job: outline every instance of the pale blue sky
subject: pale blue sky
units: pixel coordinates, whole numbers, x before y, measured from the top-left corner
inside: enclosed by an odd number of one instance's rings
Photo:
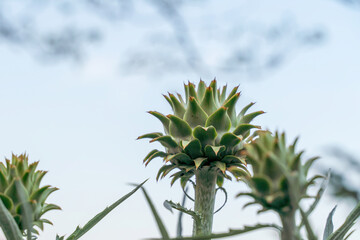
[[[49,199],[62,207],[62,211],[47,214],[54,221],[54,227],[47,225],[39,240],[54,239],[56,234],[70,234],[78,224],[84,225],[87,220],[130,190],[128,182],[139,182],[151,177],[146,185],[170,231],[174,234],[176,217],[162,207],[162,202],[168,199],[179,201],[182,194],[177,183],[170,189],[170,182],[167,178],[157,183],[155,177],[161,162],[156,160],[145,169],[141,161],[148,151],[156,146],[145,141],[135,141],[136,137],[144,133],[161,130],[160,123],[145,112],[152,109],[168,114],[170,110],[161,94],[176,91],[183,94],[183,82],[189,80],[196,83],[200,77],[209,82],[215,76],[221,84],[240,85],[242,96],[239,108],[252,101],[258,102],[253,109],[267,111],[266,115],[259,117],[256,123],[272,130],[286,130],[289,140],[293,140],[295,136],[300,136],[299,147],[306,149],[306,156],[321,155],[323,164],[329,160],[324,147],[335,145],[360,157],[360,139],[357,135],[360,131],[360,46],[360,11],[346,7],[332,0],[300,1],[268,1],[211,1],[207,4],[196,4],[182,10],[183,16],[192,27],[192,36],[201,35],[205,31],[209,39],[194,36],[196,46],[206,51],[205,57],[208,71],[196,73],[189,71],[163,75],[127,74],[119,66],[119,55],[126,54],[129,47],[137,45],[148,30],[143,23],[151,21],[158,31],[169,31],[170,27],[159,18],[151,7],[143,2],[142,15],[115,27],[118,31],[104,23],[97,23],[106,30],[106,37],[103,42],[88,50],[88,56],[81,65],[64,62],[57,64],[44,64],[37,61],[28,51],[2,44],[0,48],[0,157],[26,151],[32,161],[40,160],[40,168],[50,171],[43,182],[61,188]],[[302,48],[290,56],[287,62],[280,68],[266,73],[254,81],[242,74],[224,72],[218,69],[212,69],[214,59],[222,57],[224,47],[219,36],[211,37],[214,31],[220,35],[230,22],[240,21],[270,24],[292,15],[300,27],[320,27],[325,30],[327,37],[324,43],[316,47]],[[91,240],[108,238],[133,240],[159,236],[155,224],[140,191],[112,213],[83,238]],[[230,198],[226,207],[215,216],[214,231],[226,231],[229,227],[239,228],[244,224],[273,221],[273,214],[255,215],[255,208],[241,209],[246,200],[234,200],[235,193],[246,190],[243,185],[236,183],[226,183]],[[315,224],[319,234],[323,231],[326,216],[336,202],[324,198],[323,205],[317,212]],[[339,203],[335,227],[339,225],[348,209],[346,205]],[[191,221],[187,217],[185,227],[186,234],[191,232]],[[246,236],[251,239],[265,235],[261,232]],[[360,235],[358,230],[351,239],[358,239]],[[86,23],[87,15],[81,20]],[[200,30],[209,25],[207,30]]]

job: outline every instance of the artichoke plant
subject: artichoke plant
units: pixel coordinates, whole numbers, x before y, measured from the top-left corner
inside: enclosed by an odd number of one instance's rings
[[[32,226],[30,226],[33,233],[38,234],[38,230],[34,229],[35,226],[42,230],[44,223],[53,224],[42,216],[50,210],[60,209],[60,207],[54,204],[49,204],[45,202],[50,194],[58,189],[48,185],[44,186],[40,186],[41,181],[47,172],[45,171],[36,170],[38,162],[36,162],[29,164],[27,155],[23,154],[18,156],[13,154],[11,160],[5,158],[5,164],[1,162],[0,165],[0,199],[11,214],[12,215],[20,230],[25,235],[27,235],[27,225],[31,222]],[[31,219],[24,217],[25,205],[30,208]]]
[[[253,176],[249,177],[247,180],[252,192],[238,194],[249,196],[254,200],[246,205],[259,204],[262,206],[262,211],[272,210],[278,213],[283,224],[282,239],[287,240],[300,239],[297,230],[295,219],[295,213],[299,208],[299,202],[304,198],[309,197],[307,193],[308,187],[314,183],[316,179],[322,177],[318,175],[311,178],[307,179],[309,169],[317,157],[310,158],[303,165],[302,160],[303,151],[297,153],[295,150],[297,138],[291,146],[286,146],[285,135],[276,133],[274,135],[266,131],[259,131],[259,137],[254,140],[250,143],[246,145],[247,162],[252,165],[253,172]]]
[[[165,151],[154,149],[145,157],[144,162],[146,166],[154,159],[158,157],[163,158],[164,164],[158,172],[157,179],[164,177],[174,170],[177,171],[171,175],[171,185],[179,178],[183,188],[189,179],[195,175],[195,212],[200,215],[202,220],[201,224],[194,222],[194,236],[211,234],[216,184],[221,187],[225,178],[231,179],[230,174],[238,180],[249,175],[246,165],[243,148],[252,128],[261,128],[249,123],[264,111],[258,111],[246,114],[248,110],[254,103],[247,104],[237,115],[236,110],[236,104],[240,96],[237,86],[226,95],[227,85],[218,90],[216,79],[207,86],[204,82],[200,80],[197,89],[193,83],[184,84],[185,92],[185,99],[179,94],[163,95],[173,110],[173,114],[165,115],[155,111],[148,112],[161,121],[164,128],[164,133],[156,132],[143,135],[137,139],[150,138],[150,142],[158,142],[165,147]]]

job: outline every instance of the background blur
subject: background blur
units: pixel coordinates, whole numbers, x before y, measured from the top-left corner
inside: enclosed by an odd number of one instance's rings
[[[161,94],[169,91],[183,93],[183,83],[189,80],[196,83],[202,78],[208,83],[215,77],[221,83],[233,87],[239,84],[242,92],[239,108],[252,101],[257,102],[254,109],[267,111],[255,123],[271,130],[286,131],[289,142],[300,135],[299,150],[306,149],[306,156],[321,155],[316,171],[325,172],[329,167],[334,171],[333,186],[328,188],[312,220],[318,234],[322,234],[327,216],[334,205],[338,204],[334,225],[338,227],[359,198],[360,126],[360,0],[320,0],[292,1],[280,0],[264,1],[156,0],[148,1],[116,0],[46,1],[0,0],[0,154],[2,159],[26,151],[32,161],[40,160],[39,169],[50,171],[42,182],[61,188],[49,200],[61,206],[64,210],[48,213],[48,218],[53,220],[54,226],[47,225],[39,239],[55,239],[56,234],[70,234],[77,225],[83,225],[97,213],[132,189],[128,184],[150,178],[146,186],[170,232],[175,236],[177,213],[172,214],[162,206],[164,200],[181,201],[182,192],[178,183],[170,188],[169,178],[156,182],[155,177],[161,163],[160,159],[154,160],[146,169],[142,164],[142,159],[151,149],[159,147],[144,140],[136,141],[136,137],[144,133],[163,130],[160,122],[145,112],[151,109],[170,114],[170,109]],[[83,239],[140,239],[159,236],[156,225],[142,194],[138,192],[115,210],[86,235]],[[242,183],[225,182],[230,201],[215,217],[214,232],[221,232],[257,223],[280,222],[272,213],[256,215],[257,207],[242,208],[247,199],[234,199],[235,194],[247,189]],[[269,239],[278,239],[275,231],[259,231],[228,239],[254,239],[265,236]],[[184,234],[191,234],[191,218],[184,216]],[[350,239],[360,239],[360,231],[356,231]],[[219,193],[217,205],[221,205],[224,197]],[[335,194],[348,198],[330,197]]]

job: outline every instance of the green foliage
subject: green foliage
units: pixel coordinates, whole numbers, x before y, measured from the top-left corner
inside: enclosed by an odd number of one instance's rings
[[[82,228],[78,226],[76,229],[66,240],[76,240],[83,236],[83,235],[91,229],[98,223],[108,214],[124,201],[136,192],[147,180],[144,181],[144,182],[135,187],[132,191],[125,195],[108,207],[106,207],[103,211],[99,213],[95,216],[82,227]],[[57,236],[57,239],[61,240],[64,239],[64,236],[61,237]]]
[[[37,226],[42,229],[42,223],[51,223],[49,220],[38,217],[50,210],[61,208],[53,204],[47,204],[45,201],[49,194],[58,189],[49,187],[51,186],[40,187],[40,183],[46,172],[42,171],[36,171],[38,162],[29,165],[27,156],[24,154],[19,156],[13,155],[11,162],[6,158],[6,165],[0,163],[1,187],[3,191],[0,196],[0,226],[8,240],[23,240],[23,234],[29,240],[36,239],[36,236],[32,236],[32,233],[39,233],[32,227]],[[94,217],[87,223],[82,228],[78,227],[66,240],[74,240],[78,239],[91,229],[108,214],[114,209],[138,190],[148,180],[146,180],[130,192],[105,209]],[[56,236],[56,240],[64,240],[66,236]],[[16,211],[14,215],[14,208]]]
[[[229,229],[229,231],[225,233],[221,233],[213,234],[206,236],[190,237],[172,238],[168,240],[206,240],[217,239],[235,236],[238,235],[251,232],[256,230],[261,229],[269,228],[277,230],[281,230],[281,228],[275,224],[258,224],[254,226],[244,226],[243,228],[239,229]],[[150,238],[147,240],[161,240],[163,239],[155,238]]]
[[[335,232],[331,233],[332,234],[325,239],[327,240],[346,240],[353,232],[348,233],[352,227],[360,216],[360,202],[358,202],[358,203],[348,216],[345,221]],[[332,219],[332,213],[330,213],[329,218]],[[332,223],[327,223],[326,228],[328,227],[327,225]]]
[[[28,156],[24,154],[18,156],[13,154],[11,160],[5,158],[5,164],[1,162],[0,165],[0,198],[7,209],[13,217],[23,235],[31,235],[31,232],[38,234],[38,231],[33,227],[37,227],[42,230],[43,230],[44,223],[53,224],[47,219],[43,218],[43,215],[47,212],[53,210],[58,210],[61,208],[54,204],[50,204],[46,202],[49,195],[58,189],[48,185],[44,186],[41,186],[41,181],[47,172],[45,171],[36,170],[38,162],[35,162],[31,164],[28,163]]]
[[[8,210],[3,203],[4,202],[0,200],[0,226],[4,233],[7,239],[12,240],[21,240],[23,239],[22,234],[18,226],[10,212]]]
[[[178,170],[175,174],[171,175],[173,184],[176,180],[181,179],[183,188],[186,183],[196,172],[207,166],[216,169],[220,179],[231,179],[230,173],[238,180],[250,175],[247,170],[243,152],[243,147],[246,142],[251,130],[260,127],[250,124],[254,118],[264,112],[260,111],[247,114],[247,110],[255,103],[252,103],[243,108],[241,112],[237,115],[235,107],[240,95],[237,91],[238,87],[233,88],[231,92],[227,95],[225,85],[222,89],[218,89],[216,80],[214,80],[207,86],[203,81],[199,81],[197,89],[193,83],[184,84],[185,92],[185,102],[181,95],[176,96],[170,93],[164,96],[167,101],[173,110],[173,114],[168,115],[164,115],[155,111],[148,112],[161,121],[164,127],[164,134],[156,132],[143,135],[137,139],[150,138],[152,142],[158,142],[165,147],[165,151],[161,151],[156,149],[152,151],[145,157],[144,161],[145,165],[157,157],[163,158],[165,165],[158,171],[157,179],[164,177],[174,170]],[[219,184],[223,182],[218,181]]]
[[[253,169],[253,176],[249,177],[247,180],[252,191],[249,193],[240,193],[239,195],[246,195],[252,197],[254,202],[259,204],[263,207],[262,211],[273,210],[281,214],[285,214],[298,209],[298,203],[304,198],[308,197],[307,192],[308,187],[313,184],[315,180],[322,176],[316,176],[307,180],[308,170],[316,158],[311,158],[302,164],[301,160],[303,152],[295,152],[296,142],[289,146],[286,145],[285,134],[277,134],[273,135],[269,132],[259,132],[258,137],[249,144],[246,145],[247,156],[247,160]]]
[[[158,227],[162,237],[162,239],[167,240],[169,239],[169,236],[165,226],[153,203],[150,197],[144,187],[142,187],[142,190],[148,204],[151,210]]]

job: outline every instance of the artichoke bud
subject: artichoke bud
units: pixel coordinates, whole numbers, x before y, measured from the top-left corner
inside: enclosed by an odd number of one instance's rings
[[[5,164],[0,161],[0,198],[13,217],[19,228],[24,235],[26,235],[26,228],[28,225],[23,218],[22,212],[24,208],[25,204],[31,208],[32,228],[33,233],[38,234],[38,232],[34,227],[36,226],[42,230],[44,223],[53,224],[42,216],[50,210],[60,210],[61,208],[57,205],[46,203],[46,201],[49,195],[59,189],[48,185],[41,187],[40,184],[42,179],[47,172],[45,171],[35,170],[39,162],[35,162],[31,164],[28,163],[28,156],[24,154],[18,155],[13,154],[11,160],[5,158]]]
[[[247,162],[252,165],[253,172],[253,176],[248,178],[247,180],[252,191],[251,193],[242,193],[238,195],[244,195],[251,196],[255,203],[262,205],[263,209],[262,211],[273,210],[281,214],[296,209],[300,200],[307,197],[307,189],[311,181],[307,180],[307,170],[313,162],[315,158],[310,159],[303,166],[301,162],[301,156],[303,152],[295,152],[296,141],[290,146],[286,146],[285,134],[280,135],[277,133],[274,135],[269,132],[259,130],[258,137],[253,140],[249,143],[245,145]]]
[[[208,86],[201,79],[197,87],[192,83],[184,84],[185,94],[185,99],[179,94],[175,95],[170,93],[164,96],[166,100],[170,105],[173,111],[172,114],[164,115],[155,111],[148,112],[161,121],[164,127],[164,133],[154,132],[140,136],[138,139],[151,138],[150,142],[158,142],[165,148],[164,152],[157,150],[153,150],[145,157],[144,162],[147,166],[149,162],[158,157],[163,158],[164,162],[164,166],[160,168],[157,178],[162,178],[172,171],[177,170],[175,174],[171,175],[172,183],[180,178],[182,187],[199,169],[206,168],[213,168],[217,170],[218,174],[218,184],[222,185],[224,177],[230,179],[232,178],[226,173],[230,173],[238,180],[243,179],[250,175],[246,167],[244,146],[252,129],[261,127],[250,124],[250,121],[263,112],[259,112],[251,113],[246,115],[246,111],[253,105],[251,104],[247,105],[238,115],[236,112],[236,104],[240,96],[237,86],[232,90],[229,95],[226,95],[227,86],[218,89],[216,80],[213,80]]]

